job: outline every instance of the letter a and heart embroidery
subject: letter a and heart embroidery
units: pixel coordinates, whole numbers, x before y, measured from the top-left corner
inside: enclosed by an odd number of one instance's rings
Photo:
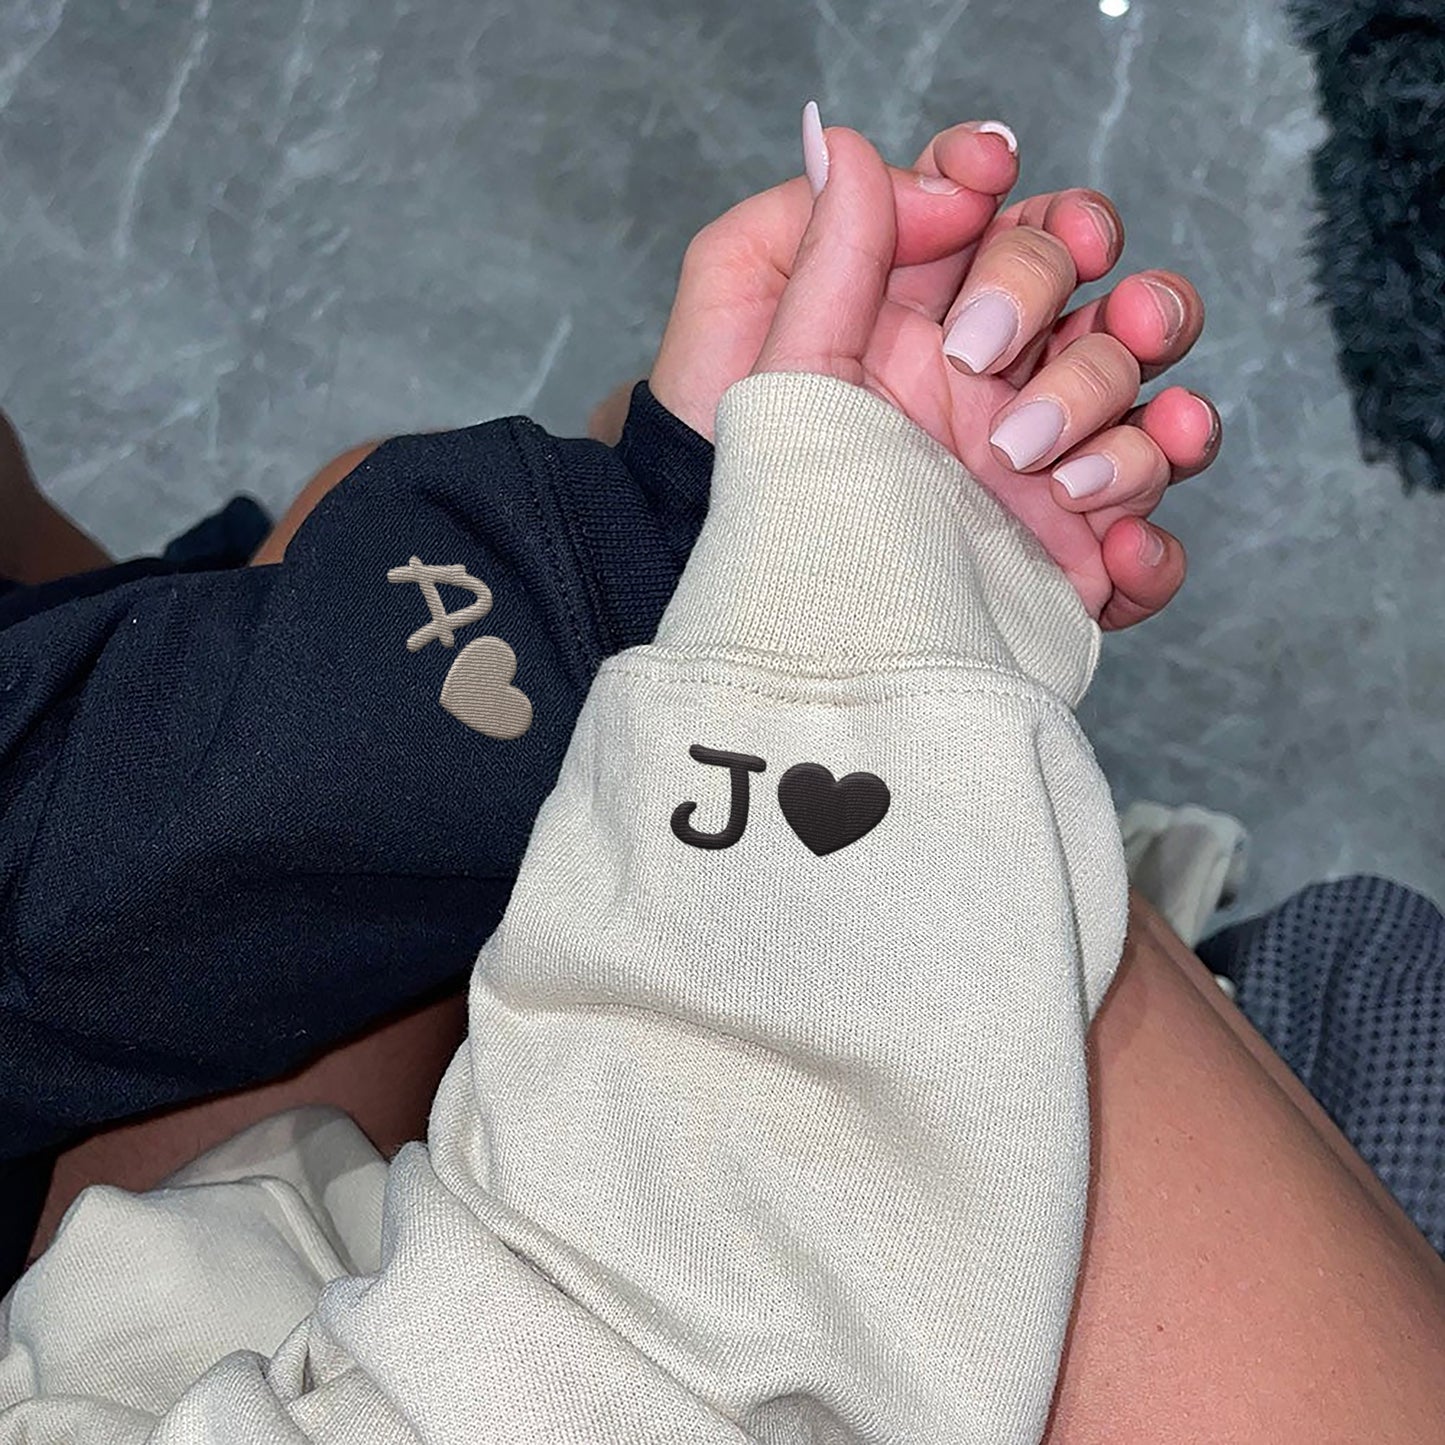
[[[441,706],[468,727],[497,740],[513,740],[529,730],[533,716],[531,700],[513,684],[518,659],[510,646],[500,637],[484,636],[463,646],[446,674],[440,697]],[[464,564],[428,565],[413,556],[406,566],[391,568],[386,575],[391,583],[414,583],[419,587],[432,620],[406,638],[408,651],[417,651],[434,641],[447,648],[454,647],[456,631],[482,619],[492,608],[492,593],[485,583],[467,573]],[[474,601],[454,611],[448,610],[440,599],[439,583],[472,592]]]
[[[828,768],[816,763],[801,763],[788,768],[777,783],[779,804],[785,820],[799,838],[815,855],[825,856],[858,841],[882,821],[892,800],[886,784],[874,774],[858,771],[837,779]],[[671,829],[681,842],[703,849],[729,848],[741,838],[748,822],[750,803],[750,774],[765,771],[767,763],[758,757],[692,745],[688,753],[698,762],[730,770],[730,805],[724,828],[712,833],[696,829],[691,820],[699,805],[691,800],[678,804],[671,817]]]

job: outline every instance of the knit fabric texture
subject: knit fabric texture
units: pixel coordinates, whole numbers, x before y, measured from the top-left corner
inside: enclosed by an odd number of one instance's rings
[[[603,657],[652,638],[705,512],[713,450],[639,387],[620,446],[554,438],[522,418],[387,442],[316,506],[277,566],[121,578],[90,596],[28,596],[26,616],[0,628],[0,1184],[6,1160],[57,1146],[102,1123],[281,1076],[350,1034],[446,985],[463,986],[476,951],[499,921],[538,808],[552,788],[584,696]],[[440,698],[458,652],[486,634],[513,649],[532,718],[523,735],[501,739],[464,723]],[[468,569],[488,587],[491,608],[451,644],[406,645],[429,616],[420,588],[387,580],[411,559]],[[458,610],[473,594],[447,588],[447,606]]]
[[[1317,1099],[1439,1253],[1445,1254],[1445,916],[1430,900],[1398,884],[1377,877],[1355,876],[1309,886],[1267,913],[1224,930],[1199,946],[1202,960],[1235,983],[1240,1008]]]
[[[723,400],[712,511],[655,641],[603,664],[529,846],[505,919],[476,961],[468,1035],[437,1093],[426,1147],[408,1145],[390,1168],[378,1270],[335,1277],[291,1334],[224,1357],[176,1402],[156,1397],[140,1365],[96,1388],[96,1349],[47,1338],[47,1300],[85,1298],[135,1345],[144,1333],[100,1271],[33,1270],[15,1294],[0,1385],[31,1397],[0,1421],[0,1442],[72,1439],[80,1423],[111,1441],[654,1442],[1035,1442],[1042,1436],[1074,1290],[1086,1207],[1089,1148],[1084,1035],[1122,949],[1126,894],[1122,851],[1106,785],[1070,712],[1097,655],[1097,630],[1052,562],[947,453],[867,392],[814,376],[773,375],[740,382]],[[183,1188],[140,1205],[107,1250],[144,1253],[156,1272],[192,1213]],[[281,1287],[323,1257],[312,1225],[285,1227],[271,1194],[250,1246]],[[778,780],[798,764],[815,765],[806,785],[845,842],[820,856],[779,807]],[[747,821],[727,847],[696,847],[668,821],[689,800],[696,829],[720,832],[737,800],[732,773],[751,791]],[[169,1299],[172,1318],[227,1309],[194,1287]],[[747,760],[733,765],[698,760],[696,747]]]
[[[476,951],[499,921],[538,808],[553,786],[582,701],[601,658],[651,638],[705,514],[713,449],[638,385],[619,445],[553,437],[522,418],[386,442],[309,514],[280,565],[214,570],[163,560],[133,563],[0,596],[0,1294],[20,1273],[57,1149],[102,1124],[289,1073],[337,1042],[442,988],[463,988]],[[421,589],[387,580],[412,559],[481,579],[491,607],[455,641],[407,646],[429,613]],[[510,653],[521,659],[513,693],[502,675]],[[456,609],[474,594],[448,587],[446,605]]]

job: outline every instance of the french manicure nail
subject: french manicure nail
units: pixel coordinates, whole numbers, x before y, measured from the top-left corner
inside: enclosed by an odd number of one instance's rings
[[[978,133],[997,135],[1003,139],[1011,155],[1018,155],[1018,141],[1013,131],[1001,121],[992,120],[981,123],[977,127]]]
[[[1117,224],[1107,208],[1090,201],[1083,201],[1080,203],[1089,216],[1106,247],[1112,250],[1119,245],[1120,238]]]
[[[1173,289],[1162,283],[1146,278],[1145,283],[1155,303],[1165,327],[1165,342],[1172,341],[1183,328],[1185,321],[1185,312],[1182,300]]]
[[[1146,524],[1140,524],[1140,540],[1137,553],[1139,561],[1144,565],[1150,567],[1157,566],[1164,558],[1166,547],[1164,540],[1157,530]]]
[[[1205,444],[1205,452],[1213,448],[1218,442],[1221,430],[1221,424],[1217,413],[1207,400],[1196,393],[1189,393],[1203,410],[1208,418],[1209,428]]]
[[[917,184],[920,189],[928,193],[946,196],[952,196],[960,193],[965,189],[962,185],[943,176],[925,175],[918,176]]]
[[[944,340],[943,349],[946,355],[961,360],[972,372],[981,374],[1005,353],[1018,332],[1020,317],[1017,304],[1002,292],[989,292],[975,298],[958,315]]]
[[[810,100],[804,107],[802,119],[802,140],[805,170],[814,199],[820,195],[828,179],[829,157],[818,106],[816,101]]]
[[[1052,475],[1074,499],[1090,496],[1103,490],[1114,481],[1117,471],[1115,464],[1110,458],[1102,454],[1090,454],[1077,457],[1054,469]]]
[[[1055,446],[1063,432],[1066,420],[1062,406],[1050,399],[1039,399],[1028,404],[1008,416],[991,435],[990,442],[1008,457],[1013,468],[1021,471],[1034,464]]]

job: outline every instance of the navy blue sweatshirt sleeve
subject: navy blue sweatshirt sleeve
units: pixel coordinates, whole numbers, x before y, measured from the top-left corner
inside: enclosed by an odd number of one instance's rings
[[[104,1121],[276,1076],[379,1017],[459,977],[500,918],[537,809],[552,786],[591,676],[604,656],[650,638],[705,511],[712,449],[639,387],[619,446],[554,438],[523,419],[387,442],[318,506],[277,566],[144,579],[46,611],[0,631],[0,1160],[43,1148]],[[489,716],[484,666],[464,708],[444,707],[442,692],[463,651],[484,636],[501,640],[517,657],[512,683],[531,703],[531,724],[519,737],[496,736],[458,719]],[[490,592],[491,610],[442,637],[407,646],[434,616],[421,585],[388,577],[411,564],[459,569]],[[476,586],[437,584],[436,599],[452,614],[477,602]]]

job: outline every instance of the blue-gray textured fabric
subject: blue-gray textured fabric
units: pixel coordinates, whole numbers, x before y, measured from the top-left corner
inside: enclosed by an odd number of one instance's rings
[[[1358,876],[1309,886],[1272,911],[1221,932],[1200,945],[1199,954],[1210,968],[1235,981],[1242,1010],[1331,1116],[1437,1250],[1445,1255],[1445,915],[1423,895],[1376,877]]]

